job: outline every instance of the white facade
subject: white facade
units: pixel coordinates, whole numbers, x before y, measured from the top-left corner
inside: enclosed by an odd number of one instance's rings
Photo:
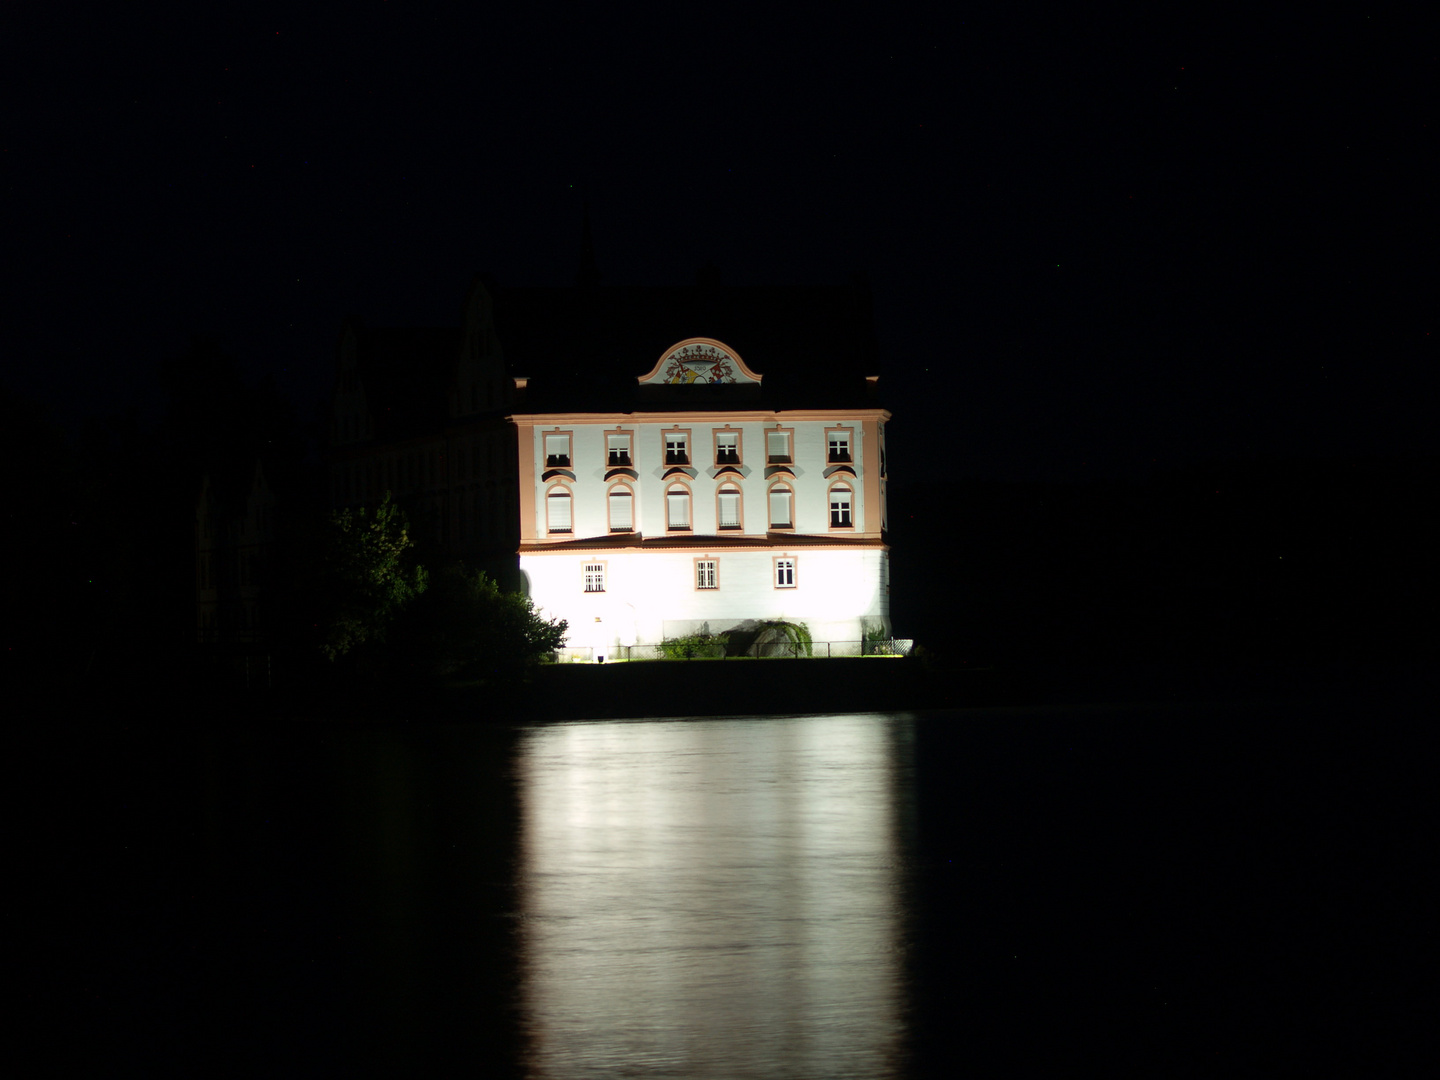
[[[889,553],[877,548],[856,551],[806,547],[790,549],[763,548],[665,551],[612,550],[585,555],[571,550],[521,555],[532,596],[546,617],[569,620],[568,645],[604,654],[616,645],[652,644],[708,627],[716,633],[753,621],[780,620],[807,624],[816,641],[859,643],[866,625],[889,624],[886,562]],[[713,564],[715,588],[696,587],[701,563]],[[585,591],[596,565],[600,568],[603,591]],[[787,561],[792,587],[777,586],[777,571]]]
[[[890,631],[884,481],[884,409],[777,411],[750,408],[684,409],[682,399],[668,397],[680,408],[627,413],[517,414],[521,532],[520,567],[531,597],[545,616],[569,621],[569,644],[604,656],[617,645],[650,644],[705,628],[716,633],[771,619],[807,624],[815,641],[858,642],[868,627]],[[761,382],[725,345],[697,338],[673,347],[640,383],[680,389],[691,382]],[[703,371],[708,363],[731,378],[697,379],[677,363],[677,356]],[[691,361],[698,340],[703,362]]]

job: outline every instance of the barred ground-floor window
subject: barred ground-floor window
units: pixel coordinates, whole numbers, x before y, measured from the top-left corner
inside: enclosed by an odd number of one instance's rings
[[[584,590],[587,593],[605,592],[605,564],[601,563],[583,564]]]
[[[718,561],[713,559],[703,559],[695,561],[696,573],[696,588],[702,590],[712,590],[718,588]]]

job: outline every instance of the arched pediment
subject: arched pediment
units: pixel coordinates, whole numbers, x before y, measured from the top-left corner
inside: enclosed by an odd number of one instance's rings
[[[685,385],[760,384],[762,376],[751,371],[732,348],[716,340],[708,338],[691,338],[680,342],[666,350],[648,374],[638,377],[639,385]]]

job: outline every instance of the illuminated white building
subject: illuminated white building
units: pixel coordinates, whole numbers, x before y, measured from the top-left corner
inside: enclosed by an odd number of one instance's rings
[[[477,276],[469,289],[459,327],[371,328],[349,320],[339,340],[328,462],[332,507],[372,505],[390,493],[410,517],[425,561],[459,559],[495,574],[508,587],[518,581],[547,616],[569,621],[569,644],[608,659],[618,645],[651,644],[696,631],[745,631],[768,621],[805,623],[815,641],[859,643],[867,630],[889,632],[885,427],[890,415],[877,402],[876,352],[866,286],[725,288],[714,271],[702,272],[694,287],[601,287],[587,244],[574,288],[513,288]]]
[[[712,338],[691,338],[674,343],[636,375],[631,409],[600,411],[517,411],[520,508],[520,568],[532,598],[547,617],[567,619],[570,644],[605,658],[618,646],[651,643],[701,630],[724,632],[774,620],[806,624],[815,641],[860,643],[866,629],[890,630],[885,495],[885,409],[861,402],[875,385],[872,377],[847,408],[783,408],[767,401],[764,381],[729,344]]]

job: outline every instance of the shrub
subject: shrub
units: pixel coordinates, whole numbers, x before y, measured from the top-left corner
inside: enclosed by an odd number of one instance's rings
[[[682,636],[664,639],[659,646],[662,656],[668,659],[724,658],[729,636],[723,633],[717,634],[703,631]]]

